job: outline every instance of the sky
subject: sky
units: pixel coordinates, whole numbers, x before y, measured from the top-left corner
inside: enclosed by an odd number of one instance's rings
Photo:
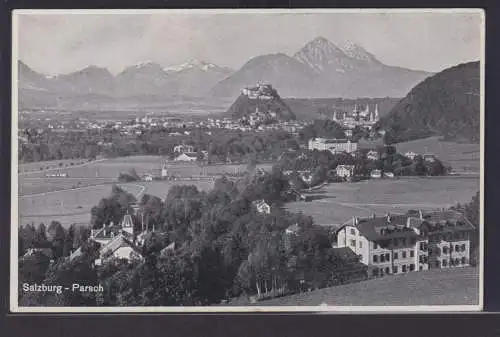
[[[107,68],[114,73],[119,73],[125,67],[142,62],[153,61],[165,66],[183,63],[194,58],[237,69],[253,57],[265,54],[282,52],[291,56],[308,42],[318,36],[325,37],[338,46],[348,41],[359,44],[385,64],[435,72],[463,62],[479,60],[481,55],[481,28],[482,16],[479,12],[471,13],[431,12],[353,13],[271,13],[255,12],[251,13],[180,12],[161,12],[121,13],[115,10],[111,13],[58,13],[42,12],[18,13],[17,57],[36,71],[50,75],[72,72],[93,65]]]

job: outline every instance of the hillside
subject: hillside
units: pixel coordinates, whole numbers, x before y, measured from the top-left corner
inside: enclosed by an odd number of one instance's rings
[[[245,117],[255,113],[257,111],[265,113],[275,113],[278,120],[287,120],[296,119],[295,115],[287,105],[281,98],[276,89],[270,87],[266,89],[266,93],[261,93],[266,95],[269,99],[252,98],[242,93],[229,108],[225,114],[235,119]]]
[[[306,293],[297,294],[250,304],[246,299],[240,298],[234,300],[227,305],[234,306],[252,305],[257,306],[318,306],[324,304],[332,306],[395,306],[418,305],[479,305],[479,269],[471,267],[448,269],[437,269],[384,277],[372,280],[322,289]]]
[[[471,62],[452,67],[426,79],[412,89],[408,95],[397,103],[387,116],[381,119],[379,126],[386,131],[386,140],[391,143],[423,138],[434,135],[442,136],[449,140],[464,140],[478,142],[480,135],[480,75],[479,62]]]

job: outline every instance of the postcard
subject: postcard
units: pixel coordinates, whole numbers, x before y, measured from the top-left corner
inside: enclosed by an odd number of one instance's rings
[[[12,312],[303,312],[362,313],[479,311],[483,304],[483,247],[484,11],[475,9],[300,9],[118,10],[17,10],[13,11],[12,80],[12,183],[10,308]]]

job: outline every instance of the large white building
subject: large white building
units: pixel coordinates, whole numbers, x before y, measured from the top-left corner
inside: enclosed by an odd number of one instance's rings
[[[371,276],[382,276],[388,274],[396,274],[438,268],[444,268],[468,266],[470,262],[471,246],[471,241],[475,228],[462,214],[454,211],[432,212],[424,215],[421,211],[417,214],[393,215],[388,214],[383,217],[374,217],[361,219],[355,217],[340,227],[337,233],[337,247],[348,247],[360,257],[361,262],[371,268]]]
[[[356,142],[352,142],[348,139],[337,139],[317,138],[313,138],[308,141],[308,150],[316,150],[323,151],[327,150],[333,153],[338,153],[343,152],[352,153],[356,151],[358,147]]]

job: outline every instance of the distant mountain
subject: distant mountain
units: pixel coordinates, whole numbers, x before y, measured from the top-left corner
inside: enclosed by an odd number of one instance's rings
[[[392,143],[438,135],[443,136],[448,139],[479,141],[480,123],[480,75],[479,62],[471,62],[462,64],[446,69],[439,73],[426,79],[413,88],[408,95],[397,103],[387,116],[383,117],[379,123],[381,128],[385,129],[387,141]]]
[[[204,97],[216,83],[228,76],[233,70],[204,61],[193,60],[177,66],[162,67],[159,63],[149,62],[143,62],[126,68],[116,76],[110,73],[107,69],[94,66],[90,66],[78,71],[53,77],[48,77],[33,70],[19,60],[18,78],[20,93],[19,98],[20,106],[24,108],[55,106],[71,106],[71,102],[79,102],[90,94],[96,103],[101,96],[105,103],[112,99],[120,100],[124,98],[136,97],[140,101],[144,101],[140,97],[151,96],[169,98],[180,96],[191,97]]]
[[[240,69],[214,87],[213,94],[223,96],[234,96],[237,89],[253,84],[258,80],[274,84],[279,87],[283,97],[343,97],[347,98],[366,97],[404,97],[412,87],[431,74],[430,73],[385,65],[373,55],[360,46],[351,42],[347,43],[340,48],[321,36],[308,43],[291,57],[284,54],[278,54],[259,56],[254,58],[248,62]]]
[[[252,98],[242,92],[226,112],[228,116],[235,119],[238,118],[247,117],[257,111],[264,113],[272,113],[276,114],[276,119],[281,120],[287,120],[296,119],[295,115],[287,105],[281,98],[276,89],[270,86],[266,86],[257,91],[259,88],[254,88],[258,94],[259,97]],[[262,99],[265,95],[266,99]]]
[[[57,87],[58,90],[63,94],[83,95],[92,93],[95,94],[112,94],[115,89],[115,78],[107,69],[98,67],[93,65],[72,73],[60,75],[51,80]]]
[[[260,81],[271,83],[275,88],[279,88],[280,92],[284,97],[307,96],[314,93],[314,90],[307,90],[312,87],[316,78],[313,70],[288,55],[280,53],[255,57],[248,61],[243,67],[220,82],[213,88],[212,93],[217,96],[228,97],[233,97],[237,95],[242,88],[254,85]]]

